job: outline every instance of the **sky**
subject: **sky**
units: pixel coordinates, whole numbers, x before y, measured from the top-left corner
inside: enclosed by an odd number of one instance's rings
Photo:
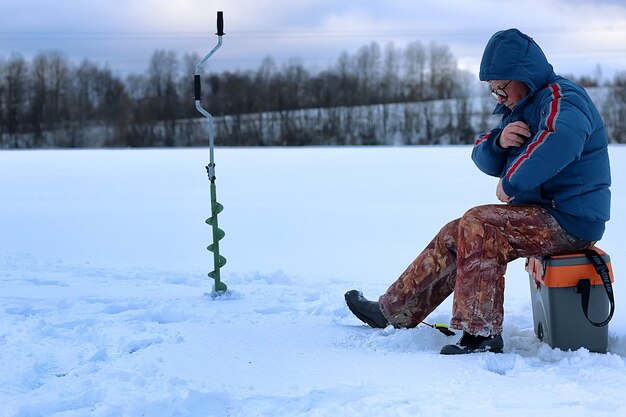
[[[491,35],[499,30],[516,27],[536,39],[559,74],[597,76],[610,79],[618,72],[626,70],[626,3],[622,0],[513,0],[505,2],[494,0],[274,0],[270,1],[252,0],[55,0],[0,0],[0,60],[17,52],[27,59],[41,51],[59,51],[75,63],[87,59],[107,65],[118,74],[145,73],[154,50],[173,50],[180,57],[193,51],[203,57],[217,44],[216,27],[216,11],[224,11],[225,31],[222,48],[208,61],[208,71],[257,69],[265,57],[270,56],[280,65],[297,58],[311,70],[324,70],[332,66],[343,51],[353,54],[361,47],[375,41],[383,48],[391,42],[400,48],[415,40],[427,45],[432,42],[449,47],[461,68],[477,74],[483,49]]]

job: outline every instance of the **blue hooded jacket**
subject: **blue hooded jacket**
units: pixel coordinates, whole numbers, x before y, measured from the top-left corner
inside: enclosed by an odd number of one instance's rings
[[[568,233],[579,238],[594,241],[600,240],[610,215],[610,168],[608,152],[608,138],[602,118],[584,89],[571,81],[556,75],[539,46],[528,36],[515,28],[495,33],[487,44],[481,61],[479,77],[481,81],[500,80],[516,80],[525,83],[530,91],[512,110],[500,103],[495,107],[494,114],[502,114],[502,120],[496,128],[480,136],[476,141],[472,154],[473,161],[486,174],[502,178],[503,189],[507,195],[515,197],[511,204],[537,204],[548,210]],[[497,140],[506,124],[521,120],[529,126],[532,136],[520,147],[501,148]]]

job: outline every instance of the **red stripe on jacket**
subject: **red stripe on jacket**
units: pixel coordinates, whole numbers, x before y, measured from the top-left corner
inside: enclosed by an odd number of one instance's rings
[[[476,146],[488,139],[490,135],[490,133],[487,133],[480,135],[475,142],[474,146]]]
[[[506,178],[510,181],[510,179],[524,162],[534,153],[534,151],[542,145],[550,134],[554,132],[556,123],[560,110],[561,99],[562,97],[561,90],[559,84],[553,84],[548,87],[552,90],[552,100],[550,104],[550,112],[546,120],[546,126],[547,130],[542,131],[534,142],[530,144],[524,153],[518,157],[506,174]]]

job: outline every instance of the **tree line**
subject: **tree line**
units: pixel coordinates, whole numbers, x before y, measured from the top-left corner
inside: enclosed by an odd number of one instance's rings
[[[484,98],[476,99],[476,77],[459,69],[455,58],[447,46],[435,44],[425,45],[417,41],[400,48],[391,43],[382,48],[374,41],[351,54],[344,51],[328,69],[312,73],[298,58],[279,66],[271,57],[265,58],[256,70],[202,73],[204,105],[215,116],[217,145],[233,146],[403,144],[470,143],[477,133],[487,129],[493,103]],[[194,108],[192,75],[199,56],[185,53],[180,59],[174,51],[159,50],[153,53],[145,74],[132,74],[122,79],[108,67],[85,60],[75,65],[59,52],[40,53],[28,61],[16,53],[0,62],[0,148],[91,147],[206,146],[207,140],[207,122]],[[602,110],[614,142],[626,142],[626,75],[622,74],[611,85],[611,98]],[[598,81],[588,77],[580,80],[588,87],[597,86]]]

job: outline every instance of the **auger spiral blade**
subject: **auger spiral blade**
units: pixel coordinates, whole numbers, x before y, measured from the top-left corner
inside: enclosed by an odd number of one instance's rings
[[[218,225],[218,214],[223,211],[223,205],[216,201],[216,188],[215,181],[212,179],[210,188],[211,198],[211,216],[206,221],[207,224],[211,226],[212,230],[213,243],[208,246],[207,250],[213,253],[214,270],[208,273],[208,277],[215,279],[215,292],[224,292],[227,290],[227,286],[221,281],[220,270],[226,263],[226,258],[219,253],[219,241],[223,239],[225,233]]]

